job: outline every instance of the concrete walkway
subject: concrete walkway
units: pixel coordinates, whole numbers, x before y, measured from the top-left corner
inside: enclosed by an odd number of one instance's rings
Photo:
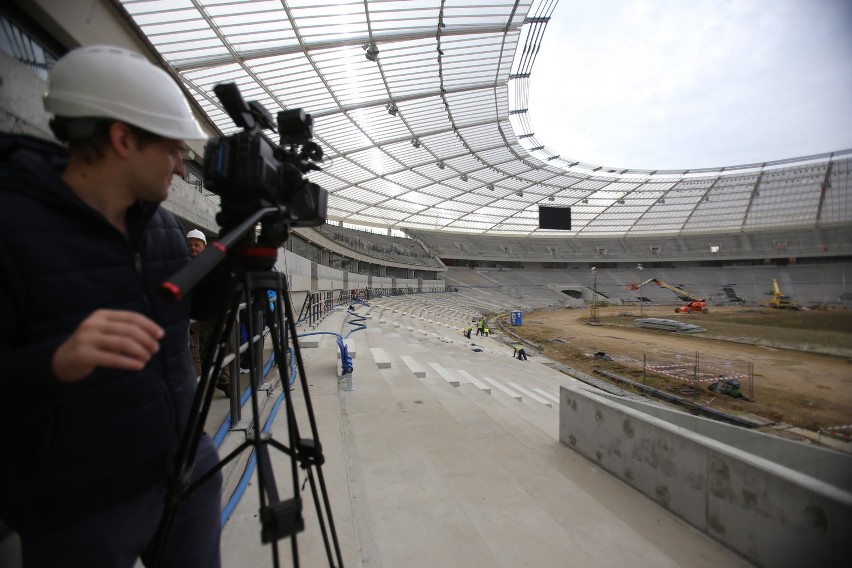
[[[512,348],[498,337],[464,339],[462,329],[474,315],[470,310],[410,296],[382,299],[356,311],[369,317],[366,328],[348,338],[355,355],[351,390],[337,380],[340,368],[335,337],[322,334],[316,348],[303,349],[310,394],[326,462],[322,467],[345,566],[396,567],[566,567],[706,567],[751,566],[746,561],[677,518],[558,441],[558,386],[574,381],[533,355],[527,363],[512,359]],[[222,532],[223,566],[237,568],[272,566],[271,546],[261,544],[256,476]],[[302,566],[328,566],[309,485],[303,491],[305,527],[296,540]],[[283,499],[294,495],[289,457],[272,449],[277,487]],[[344,311],[337,311],[316,329],[346,334],[352,329]],[[297,411],[301,438],[310,437],[302,388],[297,384],[292,396]],[[227,412],[227,401],[218,394],[210,411],[209,430],[213,431]],[[288,441],[283,404],[271,430],[276,441]],[[240,465],[228,468],[224,502],[237,484]],[[279,542],[281,566],[291,566],[291,538]],[[243,441],[242,432],[230,432],[219,454]],[[306,476],[300,469],[297,482],[300,488]]]

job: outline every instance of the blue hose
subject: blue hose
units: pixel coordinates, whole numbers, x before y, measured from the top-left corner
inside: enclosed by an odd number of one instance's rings
[[[252,450],[246,469],[241,477],[240,481],[223,509],[221,515],[221,525],[224,527],[241,499],[249,484],[255,468],[257,459],[254,450]],[[286,390],[276,401],[263,427],[263,432],[269,431],[276,416],[281,403],[285,400]],[[218,449],[230,428],[230,417],[227,417],[218,431],[214,440]],[[357,321],[349,320],[349,324],[360,326],[350,331],[346,337],[357,331],[367,328],[366,324],[360,324],[367,319],[357,315],[350,308],[349,313],[357,317]],[[292,348],[290,348],[290,379],[287,391],[291,388],[296,376],[296,372]],[[329,332],[311,332],[296,336],[301,337],[313,335],[333,335],[337,337],[339,346],[342,345],[343,338],[340,334]],[[274,352],[264,367],[263,372],[265,378],[274,363]],[[241,406],[245,404],[251,394],[248,387],[241,396]],[[345,346],[341,346],[341,353],[348,355]],[[344,366],[346,365],[346,359],[342,357]],[[349,364],[351,373],[351,358],[349,358]]]

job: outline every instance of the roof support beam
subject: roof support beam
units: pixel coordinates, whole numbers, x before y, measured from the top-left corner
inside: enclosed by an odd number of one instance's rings
[[[342,40],[333,40],[312,42],[269,49],[238,51],[232,56],[228,55],[184,60],[177,60],[172,63],[174,70],[179,73],[236,63],[240,63],[254,59],[294,54],[327,49],[361,46],[372,41],[378,44],[385,44],[431,38],[435,38],[435,28],[423,28],[412,32],[400,33],[389,33],[353,36]],[[503,36],[506,31],[506,25],[498,26],[467,27],[441,30],[441,37],[486,35]],[[153,33],[150,37],[156,37]]]
[[[442,88],[425,92],[393,97],[393,101],[397,103],[426,99],[432,97],[472,92],[483,90],[492,90],[505,85],[505,82],[499,83],[493,81],[489,82],[454,88]],[[315,118],[330,116],[355,110],[379,106],[383,106],[388,103],[387,97],[382,99],[366,101],[352,105],[344,106],[338,109],[333,109],[317,112],[312,112],[311,116]]]

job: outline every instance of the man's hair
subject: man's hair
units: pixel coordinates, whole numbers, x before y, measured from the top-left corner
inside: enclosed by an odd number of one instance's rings
[[[92,164],[103,158],[105,150],[109,144],[109,131],[112,124],[119,121],[110,119],[56,117],[50,121],[50,126],[57,138],[62,142],[66,143],[71,153],[80,155],[86,163]],[[140,149],[149,144],[164,139],[161,136],[127,123],[121,122],[128,127],[136,140]]]

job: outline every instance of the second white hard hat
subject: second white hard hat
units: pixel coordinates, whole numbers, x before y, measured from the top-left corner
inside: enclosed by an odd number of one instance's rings
[[[167,138],[182,140],[206,139],[207,137],[193,116],[185,96],[170,75],[138,54],[118,47],[98,45],[74,49],[59,60],[51,71],[44,99],[45,109],[56,116],[74,118],[104,118],[118,120]]]
[[[206,245],[207,243],[205,234],[199,230],[195,229],[188,232],[186,236],[187,239],[191,238],[195,238],[203,241]]]

